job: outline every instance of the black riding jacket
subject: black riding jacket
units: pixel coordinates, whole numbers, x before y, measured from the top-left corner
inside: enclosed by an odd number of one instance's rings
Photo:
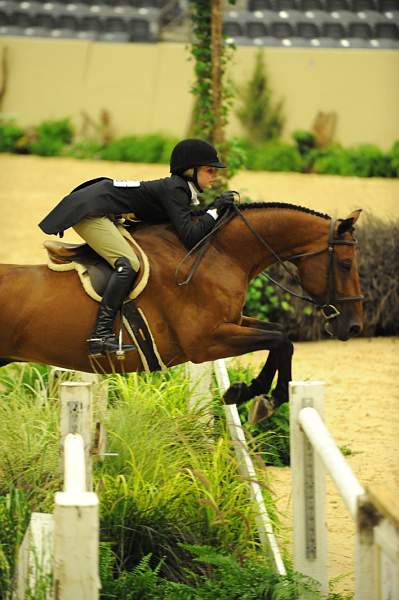
[[[211,214],[206,213],[194,221],[192,217],[191,200],[191,190],[186,180],[179,176],[173,175],[162,179],[142,182],[129,182],[130,187],[121,187],[124,183],[104,177],[87,181],[80,185],[60,201],[48,215],[39,223],[39,227],[47,234],[60,234],[86,217],[105,216],[112,218],[132,212],[138,220],[150,223],[171,222],[180,239],[186,247],[190,249],[214,227],[216,221]]]

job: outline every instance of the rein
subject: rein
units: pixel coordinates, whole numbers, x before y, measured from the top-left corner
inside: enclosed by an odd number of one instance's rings
[[[300,294],[284,286],[269,275],[266,271],[262,271],[260,275],[294,297],[312,304],[319,310],[327,321],[337,318],[341,313],[334,303],[364,301],[364,295],[342,297],[338,297],[336,293],[335,278],[334,249],[336,245],[344,245],[357,246],[357,240],[342,240],[333,238],[336,220],[331,219],[329,229],[327,247],[320,250],[293,255],[282,259],[256,230],[244,215],[237,204],[232,204],[233,210],[226,211],[212,230],[193,247],[178,264],[175,272],[176,282],[178,286],[186,285],[190,282],[213,238],[217,231],[237,214],[256,238],[294,280],[300,287],[302,285],[298,275],[294,273],[286,266],[285,262],[305,257],[318,255],[327,252],[328,254],[327,277],[326,301],[320,302],[309,295]],[[188,258],[199,249],[199,251],[193,263],[185,280],[178,282],[178,274],[181,267]],[[328,328],[328,322],[326,328],[327,332],[332,335]]]

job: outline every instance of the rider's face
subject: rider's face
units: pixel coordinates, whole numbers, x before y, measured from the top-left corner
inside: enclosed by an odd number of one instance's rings
[[[217,173],[218,169],[214,167],[208,166],[199,166],[197,172],[197,180],[199,185],[201,189],[205,189],[213,185],[217,177]]]

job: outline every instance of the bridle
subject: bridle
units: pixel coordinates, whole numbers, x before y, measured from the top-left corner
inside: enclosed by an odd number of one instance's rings
[[[298,285],[302,287],[301,281],[297,275],[289,270],[284,261],[293,261],[297,259],[322,254],[326,252],[328,253],[326,294],[324,300],[320,301],[309,295],[299,294],[288,288],[270,276],[266,271],[262,271],[261,275],[273,283],[292,296],[312,304],[321,312],[327,323],[336,318],[341,314],[336,305],[338,303],[362,301],[364,297],[363,295],[349,296],[337,296],[335,280],[335,269],[334,250],[337,245],[357,246],[357,239],[345,240],[334,238],[336,220],[331,218],[329,229],[327,246],[319,250],[297,254],[282,258],[272,249],[268,243],[255,229],[238,208],[234,205],[238,214],[258,240],[266,247],[276,260],[289,274],[295,281]],[[325,329],[331,335],[332,335],[328,328]]]
[[[325,298],[321,301],[309,295],[300,294],[286,287],[269,275],[266,271],[262,271],[259,275],[267,279],[292,296],[312,304],[320,311],[327,322],[326,327],[327,334],[332,335],[328,326],[330,322],[341,314],[336,305],[338,303],[355,302],[364,300],[364,295],[348,296],[337,296],[335,280],[335,247],[338,245],[357,246],[357,239],[345,240],[334,238],[336,220],[331,218],[329,229],[327,246],[319,250],[297,254],[281,258],[269,244],[256,230],[242,212],[237,204],[233,204],[231,209],[225,212],[214,229],[198,242],[185,256],[179,263],[176,269],[176,281],[179,286],[189,284],[204,254],[217,230],[237,214],[256,238],[294,280],[298,285],[302,287],[299,277],[286,266],[285,261],[293,261],[301,258],[318,255],[327,252],[327,278]],[[200,249],[186,279],[182,281],[177,281],[180,268],[187,258],[195,252],[199,247]]]

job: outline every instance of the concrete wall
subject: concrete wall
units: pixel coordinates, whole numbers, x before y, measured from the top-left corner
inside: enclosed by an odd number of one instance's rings
[[[4,36],[0,41],[0,51],[5,52],[8,74],[5,91],[0,107],[2,113],[13,114],[21,125],[32,125],[44,120],[71,116],[77,125],[82,124],[81,112],[85,111],[97,120],[103,108],[110,112],[115,135],[141,134],[161,131],[183,137],[189,125],[193,101],[190,90],[193,80],[193,63],[184,44],[164,43],[151,45],[141,44],[112,44],[65,40],[30,39]],[[286,134],[287,139],[294,129],[309,129],[318,111],[334,111],[339,115],[336,139],[346,145],[365,142],[374,143],[387,150],[399,136],[399,51],[393,51],[266,48],[264,52],[273,90],[276,98],[285,98]],[[236,51],[230,73],[235,83],[242,84],[252,75],[256,48],[241,47]],[[241,133],[241,126],[233,114],[229,128],[229,134]]]

